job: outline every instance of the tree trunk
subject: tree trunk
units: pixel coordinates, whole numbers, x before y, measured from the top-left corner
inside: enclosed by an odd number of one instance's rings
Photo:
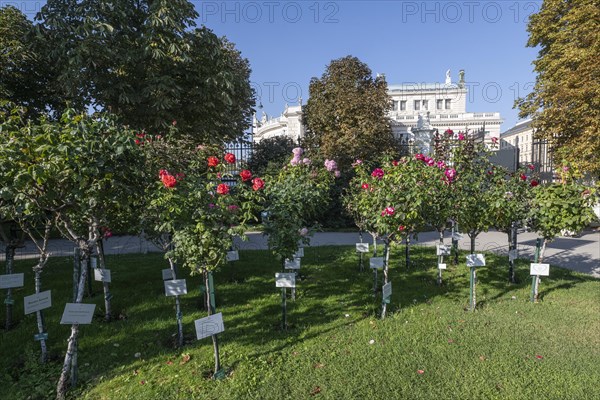
[[[175,296],[176,308],[177,325],[178,333],[178,347],[183,347],[183,333],[182,316],[180,298],[179,296]],[[176,265],[170,257],[168,259],[171,271],[172,271],[174,281],[177,278],[177,269]]]
[[[384,277],[384,285],[388,283],[388,277],[389,255],[389,238],[385,238],[384,257],[384,267],[383,271]],[[387,308],[387,304],[384,300],[382,303],[382,313],[381,318],[384,319],[386,315]]]
[[[71,387],[75,387],[77,383],[77,349],[79,329],[79,324],[73,324],[71,328],[71,334],[68,340],[68,345],[59,380],[57,386],[57,399],[65,399],[69,375],[69,370],[71,370]],[[74,301],[76,303],[81,303],[85,289],[87,278],[87,268],[81,268],[78,284],[76,288],[76,295]],[[84,244],[80,244],[81,257],[81,261],[85,262],[89,259],[90,249],[85,241]],[[81,264],[78,262],[74,262],[74,270],[76,271]]]
[[[541,281],[540,276],[537,274],[534,278],[533,298],[533,302],[537,303],[539,299],[539,288]],[[543,263],[544,255],[547,245],[549,242],[549,240],[545,238],[542,243],[541,250],[539,251],[539,255],[537,260],[535,261],[538,263]]]
[[[470,306],[470,310],[473,311],[476,309],[476,292],[477,280],[476,267],[471,267],[470,276],[470,285],[471,289],[470,290],[471,297]],[[470,254],[475,254],[475,240],[477,235],[473,232],[469,233],[470,241]]]
[[[439,264],[443,263],[443,255],[439,255],[438,258],[438,270],[437,281],[437,285],[440,286],[442,285],[442,271],[439,267]],[[442,245],[444,244],[444,231],[443,230],[439,231],[438,230],[439,236],[439,244]]]
[[[105,309],[105,321],[110,322],[112,318],[112,308],[111,304],[112,294],[110,293],[109,282],[103,282],[103,286]],[[104,253],[103,242],[101,238],[97,243],[98,265],[96,266],[104,270],[106,267]]]
[[[6,311],[5,328],[7,331],[10,330],[13,324],[13,305],[14,301],[12,298],[12,288],[8,288],[6,294],[6,298],[5,302],[6,306]],[[15,253],[15,248],[12,244],[7,244],[5,254],[5,262],[6,274],[13,274],[13,264]]]
[[[41,350],[40,361],[41,363],[45,363],[47,359],[47,348],[46,341],[42,336],[45,332],[45,325],[44,321],[43,312],[40,310],[36,312],[36,317],[38,332],[41,338],[40,341]],[[41,268],[34,268],[35,284],[35,293],[38,294],[41,292]]]
[[[406,268],[409,269],[410,265],[410,233],[407,233],[406,239],[405,254],[405,258]]]
[[[210,282],[209,272],[205,270],[204,272],[206,292],[207,293],[206,298],[206,304],[209,316],[215,312],[211,303],[211,292],[215,289],[211,287]],[[214,355],[215,363],[214,372],[215,376],[221,369],[218,339],[217,335],[212,335],[211,338],[212,338]]]
[[[515,269],[515,260],[510,258],[510,252],[516,249],[516,242],[517,236],[516,224],[513,223],[510,229],[507,234],[508,235],[509,251],[509,282],[514,284],[516,282]]]

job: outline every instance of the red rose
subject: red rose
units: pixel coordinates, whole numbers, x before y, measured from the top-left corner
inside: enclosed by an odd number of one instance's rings
[[[217,193],[221,195],[225,195],[229,193],[229,189],[228,185],[224,184],[219,184],[217,187]]]
[[[362,185],[362,189],[366,189],[365,190],[369,189],[369,185],[367,183],[363,183]]]
[[[161,178],[161,180],[164,186],[168,188],[172,188],[176,186],[177,181],[175,177],[169,174],[164,174]]]
[[[162,169],[160,170],[159,171],[159,178],[161,178],[165,175],[168,175],[169,174],[167,170],[163,169]]]
[[[178,181],[183,179],[184,177],[185,179],[185,174],[183,173],[177,173],[176,172],[175,177]]]
[[[225,161],[226,161],[231,164],[235,163],[236,159],[235,155],[231,153],[226,153],[224,157]]]
[[[453,130],[449,129],[448,129],[444,132],[449,135],[453,135],[454,134]]]
[[[398,231],[402,232],[403,231],[407,228],[406,227],[402,225],[401,224],[398,228]]]
[[[252,181],[253,185],[253,190],[256,191],[257,191],[263,188],[264,186],[264,182],[262,179],[258,178],[254,178]]]
[[[525,174],[520,174],[520,179],[523,181],[525,181],[527,178]]]
[[[211,156],[207,158],[208,162],[208,166],[211,167],[216,167],[219,163],[219,159],[217,157]]]
[[[242,181],[246,182],[252,178],[252,173],[248,170],[242,170],[240,173],[240,175],[242,179]]]
[[[400,163],[396,160],[393,160],[392,163],[393,166],[398,166],[399,164]]]
[[[534,180],[532,180],[530,184],[531,187],[535,187],[538,186],[539,182],[538,184],[538,181]]]
[[[421,160],[422,162],[425,158],[425,156],[423,154],[419,153],[417,154],[415,154],[415,159],[417,160]]]

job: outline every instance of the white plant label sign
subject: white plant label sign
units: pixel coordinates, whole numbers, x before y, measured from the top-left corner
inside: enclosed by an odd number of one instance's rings
[[[64,311],[60,323],[61,324],[91,324],[96,305],[95,304],[75,303],[66,303]]]
[[[285,263],[284,265],[285,269],[300,269],[301,261],[301,259],[299,258],[294,258],[293,260],[287,259],[286,258]]]
[[[24,297],[24,314],[30,314],[34,312],[39,311],[51,307],[51,292],[52,291],[48,290],[43,292]]]
[[[222,313],[218,313],[194,321],[197,338],[199,340],[210,336],[215,335],[224,331],[224,326],[222,317]]]
[[[165,280],[170,280],[174,279],[174,274],[172,270],[170,269],[163,269],[162,272],[162,279]]]
[[[294,258],[300,258],[304,257],[304,248],[302,247],[300,247],[294,255]]]
[[[94,270],[94,276],[96,281],[98,281],[110,283],[111,281],[111,271],[107,269],[98,269],[98,268]]]
[[[437,244],[437,256],[449,256],[451,253],[451,248],[449,245]]]
[[[385,299],[391,296],[392,292],[392,282],[389,282],[382,286],[382,298]]]
[[[439,263],[438,265],[438,269],[442,270],[446,270],[447,268],[447,264],[445,263]]]
[[[508,254],[509,257],[509,261],[513,261],[517,259],[518,257],[518,253],[517,249],[512,249],[514,250],[510,250]]]
[[[550,265],[549,264],[539,263],[531,263],[530,266],[530,275],[535,276],[535,275],[540,276],[549,276],[550,269]]]
[[[227,254],[227,260],[228,262],[239,261],[239,252],[237,251],[228,251]]]
[[[176,296],[188,294],[187,293],[186,279],[178,279],[176,280],[169,280],[164,282],[165,292],[166,296]]]
[[[275,275],[276,283],[276,287],[281,288],[293,288],[296,286],[295,283],[296,274],[294,273],[276,273]]]
[[[466,256],[467,263],[467,267],[477,267],[484,266],[486,265],[485,261],[485,257],[484,254],[470,254]]]
[[[370,268],[375,269],[382,269],[384,265],[384,258],[382,257],[374,257],[370,258]]]
[[[369,243],[356,243],[356,251],[360,253],[368,253],[369,251]]]
[[[24,286],[24,273],[18,273],[15,274],[0,275],[0,289],[4,289],[15,288]]]

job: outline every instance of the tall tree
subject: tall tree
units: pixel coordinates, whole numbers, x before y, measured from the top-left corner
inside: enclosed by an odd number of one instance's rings
[[[249,81],[250,69],[248,63],[227,39],[218,37],[206,27],[195,29],[196,12],[193,4],[185,0],[117,0],[109,2],[94,0],[49,0],[37,16],[39,34],[52,44],[53,49],[50,53],[52,64],[60,66],[56,85],[65,88],[69,96],[82,100],[85,105],[110,111],[120,116],[123,122],[137,129],[144,129],[153,133],[162,132],[176,120],[180,134],[192,136],[203,142],[227,141],[241,135],[249,124],[254,104],[253,92]]]
[[[554,152],[554,157],[557,162],[567,161],[596,176],[600,176],[600,85],[600,67],[597,61],[600,53],[600,8],[597,0],[544,0],[540,12],[531,16],[528,28],[530,35],[527,45],[531,47],[539,46],[538,58],[534,62],[534,69],[537,74],[536,83],[532,92],[526,98],[517,100],[521,117],[531,116],[537,136],[548,140]]]
[[[373,160],[379,157],[383,153],[394,149],[394,141],[387,113],[391,107],[391,101],[387,93],[387,83],[383,77],[373,78],[370,68],[356,57],[349,56],[331,61],[321,78],[312,78],[309,88],[310,97],[304,111],[303,119],[307,129],[307,142],[312,147],[318,147],[325,158],[336,159],[342,171],[347,170],[356,159]]]
[[[50,89],[49,84],[52,74],[52,67],[44,57],[44,42],[33,34],[33,23],[19,10],[12,6],[0,8],[0,100],[5,100],[26,108],[28,116],[36,116],[58,102]]]

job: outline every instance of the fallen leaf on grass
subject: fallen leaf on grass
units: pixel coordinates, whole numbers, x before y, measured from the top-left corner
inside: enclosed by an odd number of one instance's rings
[[[454,340],[452,339],[448,339],[448,343],[450,344],[454,343]]]
[[[144,380],[143,380],[139,382],[141,383],[139,384],[143,385],[147,382]]]
[[[182,354],[182,362],[181,360],[180,365],[183,365],[190,361],[191,357],[190,354],[189,354],[185,353],[187,354]]]
[[[482,355],[480,356],[479,357],[480,362],[481,361],[485,361],[486,359],[486,357]]]
[[[540,360],[544,358],[544,357],[540,355],[539,355],[534,356],[538,359],[540,359]]]
[[[169,360],[165,363],[168,365],[172,365],[173,363],[173,361]]]
[[[416,373],[420,374],[424,374],[425,371],[421,369],[420,369],[416,371],[418,372]]]
[[[311,396],[315,396],[315,395],[320,393],[321,392],[321,388],[318,386],[316,386],[310,393]]]
[[[321,363],[317,363],[312,366],[316,369],[319,369],[324,367],[325,365]]]

